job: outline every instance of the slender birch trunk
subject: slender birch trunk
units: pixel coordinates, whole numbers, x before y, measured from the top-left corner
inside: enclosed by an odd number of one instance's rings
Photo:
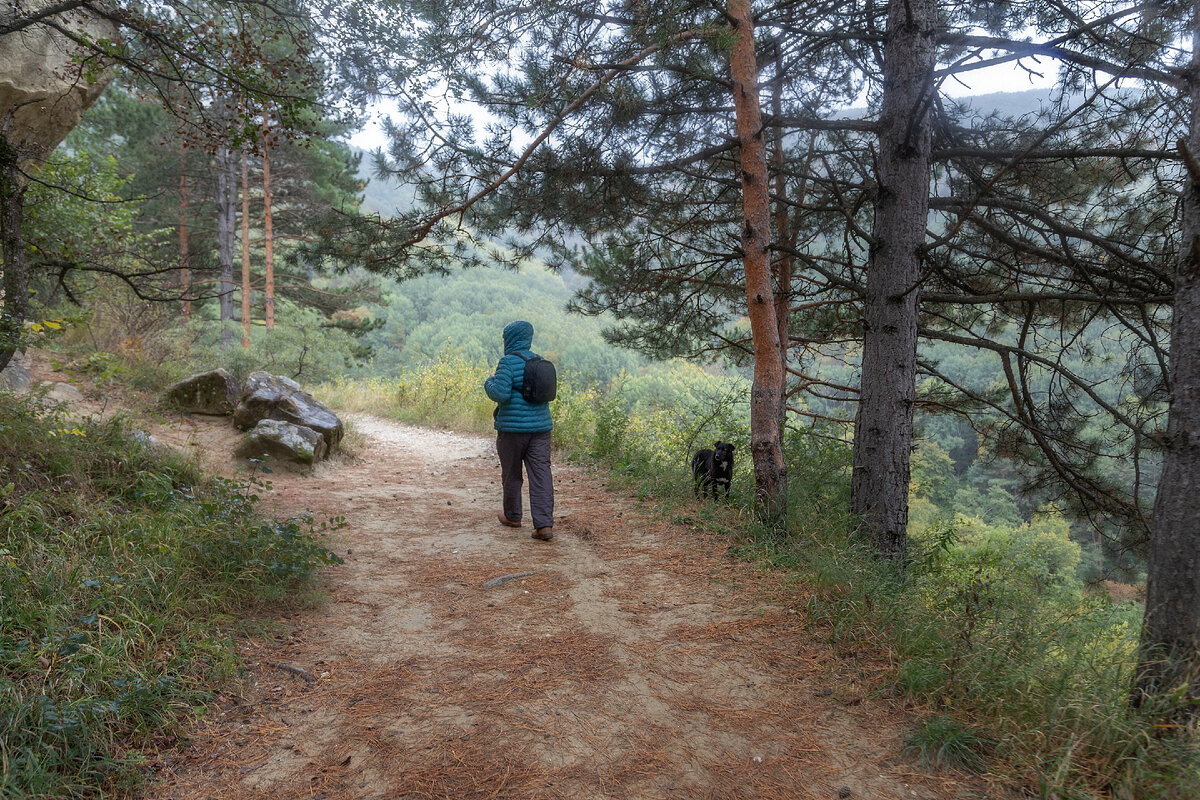
[[[775,237],[780,246],[774,259],[775,288],[775,310],[783,383],[779,408],[780,416],[779,421],[781,442],[787,415],[787,361],[790,337],[790,306],[792,283],[794,272],[794,259],[790,249],[794,244],[794,237],[791,228],[789,206],[787,200],[787,181],[784,171],[784,133],[782,125],[776,124],[773,131],[772,164],[775,170],[774,185],[775,202],[774,207]],[[777,49],[776,60],[777,79],[772,94],[772,113],[776,120],[782,119],[782,90],[783,82],[778,76],[782,68],[781,59]]]

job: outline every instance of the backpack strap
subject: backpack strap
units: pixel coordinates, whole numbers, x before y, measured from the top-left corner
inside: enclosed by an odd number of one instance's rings
[[[537,358],[536,354],[529,358],[522,355],[520,351],[514,351],[513,353],[504,355],[515,355],[523,361],[526,366],[533,360]],[[511,391],[513,395],[517,395],[521,394],[523,390],[517,390],[514,385]],[[522,381],[524,384],[524,374],[522,374]]]

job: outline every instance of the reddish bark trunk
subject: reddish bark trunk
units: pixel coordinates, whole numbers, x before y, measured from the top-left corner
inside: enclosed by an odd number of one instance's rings
[[[263,124],[263,181],[264,203],[264,286],[265,326],[271,330],[275,324],[275,295],[273,249],[273,225],[271,201],[271,188],[269,142],[269,125]]]
[[[734,30],[731,71],[740,159],[744,222],[741,240],[748,312],[754,348],[754,368],[751,395],[751,450],[756,482],[756,506],[759,517],[778,531],[786,525],[786,472],[780,436],[784,383],[782,352],[768,252],[770,244],[770,203],[766,153],[757,82],[756,48],[753,36],[753,19],[749,0],[730,0],[727,8]]]
[[[220,266],[219,303],[221,328],[219,336],[222,349],[232,345],[232,333],[230,327],[233,316],[233,259],[236,194],[235,159],[229,148],[223,145],[218,149],[217,160],[218,253]]]

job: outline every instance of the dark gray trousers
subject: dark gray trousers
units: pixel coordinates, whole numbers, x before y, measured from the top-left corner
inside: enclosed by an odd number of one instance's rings
[[[522,464],[528,476],[531,517],[535,528],[553,527],[554,496],[551,469],[551,433],[517,433],[500,431],[497,435],[496,444],[502,471],[503,509],[505,517],[511,521],[519,523],[522,519]]]

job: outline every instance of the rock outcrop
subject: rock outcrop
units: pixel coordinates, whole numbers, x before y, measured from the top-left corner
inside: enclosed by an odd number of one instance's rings
[[[85,110],[97,99],[113,75],[92,49],[76,43],[43,21],[21,27],[23,21],[34,19],[52,3],[47,0],[30,0],[19,4],[5,4],[0,11],[0,23],[19,27],[0,37],[0,120],[8,120],[4,135],[22,162],[38,161],[48,155],[79,122]],[[49,22],[73,32],[88,41],[116,40],[120,34],[111,23],[82,10],[49,15]]]
[[[265,455],[275,459],[307,465],[311,465],[323,458],[328,450],[325,438],[318,432],[310,428],[274,419],[261,419],[247,435],[236,451],[237,455],[246,458],[259,458]]]
[[[232,415],[239,402],[241,389],[236,379],[224,369],[218,369],[193,375],[170,386],[165,393],[166,400],[189,413],[222,416]]]
[[[343,423],[335,414],[304,390],[294,381],[282,376],[273,376],[265,372],[254,372],[246,379],[238,406],[234,412],[233,421],[235,426],[242,430],[249,430],[263,420],[275,420],[290,423],[314,430],[324,438],[327,448],[331,449],[339,443],[344,433]]]

